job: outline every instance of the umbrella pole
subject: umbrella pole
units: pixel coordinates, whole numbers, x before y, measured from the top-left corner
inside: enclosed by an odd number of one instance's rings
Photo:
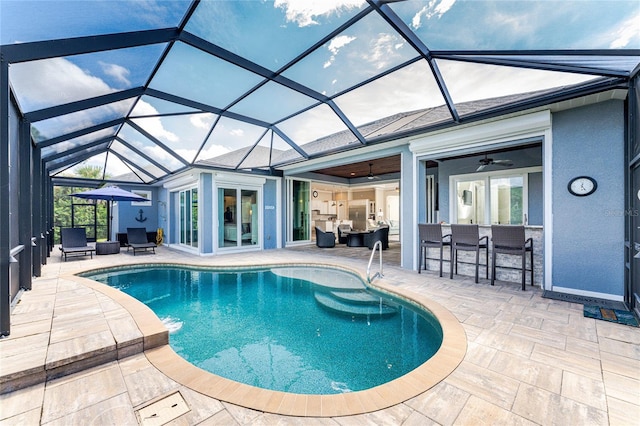
[[[107,199],[107,212],[109,220],[108,219],[107,228],[107,241],[111,241],[112,218],[112,210],[111,201]]]

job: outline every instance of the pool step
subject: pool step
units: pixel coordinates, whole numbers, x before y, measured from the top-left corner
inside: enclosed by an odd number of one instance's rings
[[[358,301],[354,303],[332,297],[331,293],[315,292],[314,296],[317,302],[326,308],[342,314],[354,316],[365,316],[372,315],[387,316],[397,314],[397,308],[384,304],[380,304],[379,298],[376,298],[367,302]]]
[[[378,304],[380,299],[381,298],[370,293],[363,291],[332,291],[328,293],[330,293],[334,298],[345,302],[349,302],[357,304]]]

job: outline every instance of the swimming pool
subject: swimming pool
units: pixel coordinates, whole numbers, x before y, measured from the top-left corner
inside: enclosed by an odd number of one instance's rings
[[[169,266],[132,268],[88,274],[84,276],[117,288],[148,305],[165,323],[171,332],[170,344],[177,353],[198,367],[232,380],[263,388],[301,394],[333,394],[366,389],[394,380],[419,366],[437,352],[442,341],[442,329],[434,317],[404,301],[365,291],[361,278],[344,271],[326,268],[268,268],[239,271],[227,271]]]

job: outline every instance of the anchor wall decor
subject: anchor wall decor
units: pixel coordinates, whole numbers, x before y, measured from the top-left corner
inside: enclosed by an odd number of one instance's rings
[[[139,216],[134,218],[136,219],[135,220],[139,222],[145,222],[147,219],[147,217],[143,217],[143,211],[141,208],[139,211]]]

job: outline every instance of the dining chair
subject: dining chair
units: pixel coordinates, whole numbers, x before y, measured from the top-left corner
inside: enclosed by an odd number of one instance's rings
[[[427,259],[436,260],[440,261],[439,276],[443,277],[443,261],[447,261],[450,262],[450,257],[449,260],[443,258],[444,246],[449,247],[449,252],[451,245],[451,234],[442,235],[442,224],[432,224],[422,223],[418,224],[419,236],[419,264],[418,273],[421,273],[423,262],[426,271],[426,265]],[[439,248],[439,258],[428,258],[427,253],[429,248]]]
[[[534,282],[533,253],[533,242],[532,238],[526,239],[524,226],[518,225],[491,225],[492,237],[492,272],[491,285],[494,285],[496,273],[496,259],[498,253],[508,255],[520,256],[522,260],[521,267],[521,276],[522,290],[525,291],[526,272],[530,270],[530,281],[532,286]],[[530,269],[526,269],[526,252],[530,253]]]
[[[455,274],[458,275],[458,251],[475,251],[475,283],[479,282],[480,250],[485,250],[485,261],[486,277],[488,280],[488,271],[489,267],[488,260],[488,236],[479,237],[479,228],[477,224],[451,224],[452,235],[451,240],[451,256],[452,266],[449,277],[453,279],[454,269],[453,265],[455,265]]]

